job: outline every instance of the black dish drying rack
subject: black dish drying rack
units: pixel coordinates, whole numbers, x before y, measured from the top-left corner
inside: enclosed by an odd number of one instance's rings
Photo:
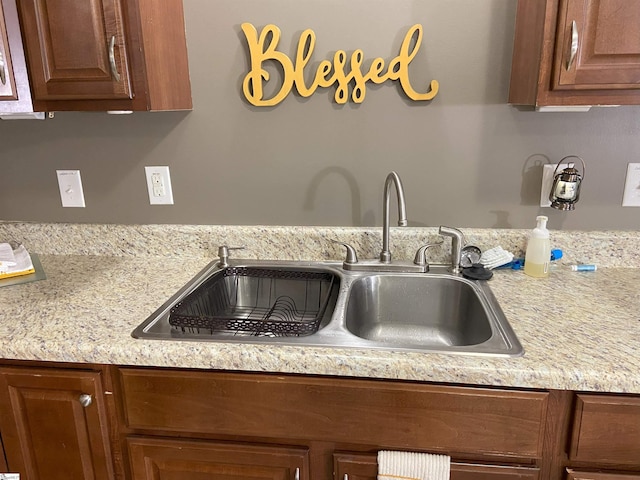
[[[326,309],[336,278],[333,274],[324,272],[274,269],[255,267],[229,267],[217,272],[170,310],[169,323],[178,332],[217,335],[267,336],[303,336],[313,334],[318,330]]]

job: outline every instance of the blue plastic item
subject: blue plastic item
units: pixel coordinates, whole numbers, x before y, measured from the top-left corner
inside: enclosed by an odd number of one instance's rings
[[[524,268],[525,258],[514,258],[512,262],[506,264],[496,268],[497,269],[510,268],[514,270],[520,270]],[[550,260],[553,261],[559,260],[563,257],[563,253],[561,249],[552,249],[551,252]]]

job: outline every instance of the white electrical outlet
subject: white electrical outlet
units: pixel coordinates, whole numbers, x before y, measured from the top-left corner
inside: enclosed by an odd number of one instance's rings
[[[623,197],[622,206],[640,206],[640,163],[629,163],[628,166],[624,191]]]
[[[80,172],[79,170],[56,170],[60,194],[63,207],[85,207],[85,203],[81,179]]]
[[[166,205],[170,204],[174,204],[170,175],[168,166],[146,166],[145,169],[150,204],[162,204]]]
[[[555,176],[554,173],[560,173],[570,165],[567,163],[563,163],[558,166],[557,164],[545,164],[543,167],[543,171],[540,203],[540,207],[551,207],[551,202],[549,199]]]

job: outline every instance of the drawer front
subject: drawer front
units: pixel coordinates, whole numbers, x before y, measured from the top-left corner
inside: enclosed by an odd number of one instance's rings
[[[624,396],[579,394],[577,399],[572,438],[570,449],[570,459],[601,464],[619,464],[640,465],[640,398]]]
[[[622,473],[594,472],[586,472],[578,470],[574,470],[568,469],[566,479],[569,480],[640,480],[640,473],[636,474]]]
[[[145,438],[127,438],[132,470],[133,480],[156,480],[160,479],[183,480],[215,479],[236,480],[309,480],[308,449],[301,448],[273,447],[245,444],[230,444],[210,442]]]
[[[475,464],[451,462],[450,480],[539,480],[539,469],[535,468]],[[335,453],[334,458],[334,480],[377,480],[377,455],[367,454]]]
[[[255,437],[310,440],[369,445],[400,449],[413,448],[432,451],[508,454],[512,457],[536,458],[540,456],[547,401],[547,393],[422,385],[406,382],[306,377],[281,375],[121,369],[126,424],[133,429]]]

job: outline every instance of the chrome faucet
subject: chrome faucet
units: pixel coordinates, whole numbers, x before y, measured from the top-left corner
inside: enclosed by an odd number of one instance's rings
[[[398,226],[407,226],[406,204],[403,187],[400,177],[396,172],[392,171],[386,178],[383,194],[383,215],[382,250],[380,254],[380,262],[387,264],[391,263],[390,240],[390,215],[389,211],[390,203],[390,186],[394,184],[397,196],[398,216]]]
[[[460,266],[462,255],[462,251],[463,235],[461,231],[455,228],[443,226],[440,226],[439,230],[439,234],[444,236],[448,236],[452,238],[451,258],[451,262],[450,271],[456,274],[461,272]]]
[[[334,240],[333,242],[343,245],[347,251],[347,256],[343,264],[344,270],[363,271],[417,272],[429,272],[429,264],[426,257],[426,251],[435,244],[424,245],[418,249],[413,262],[405,261],[393,261],[390,249],[390,223],[389,219],[390,189],[393,183],[397,194],[398,214],[398,226],[407,226],[406,204],[403,187],[400,178],[396,172],[392,172],[386,177],[383,194],[383,215],[382,250],[378,259],[359,261],[355,249],[350,245]]]

